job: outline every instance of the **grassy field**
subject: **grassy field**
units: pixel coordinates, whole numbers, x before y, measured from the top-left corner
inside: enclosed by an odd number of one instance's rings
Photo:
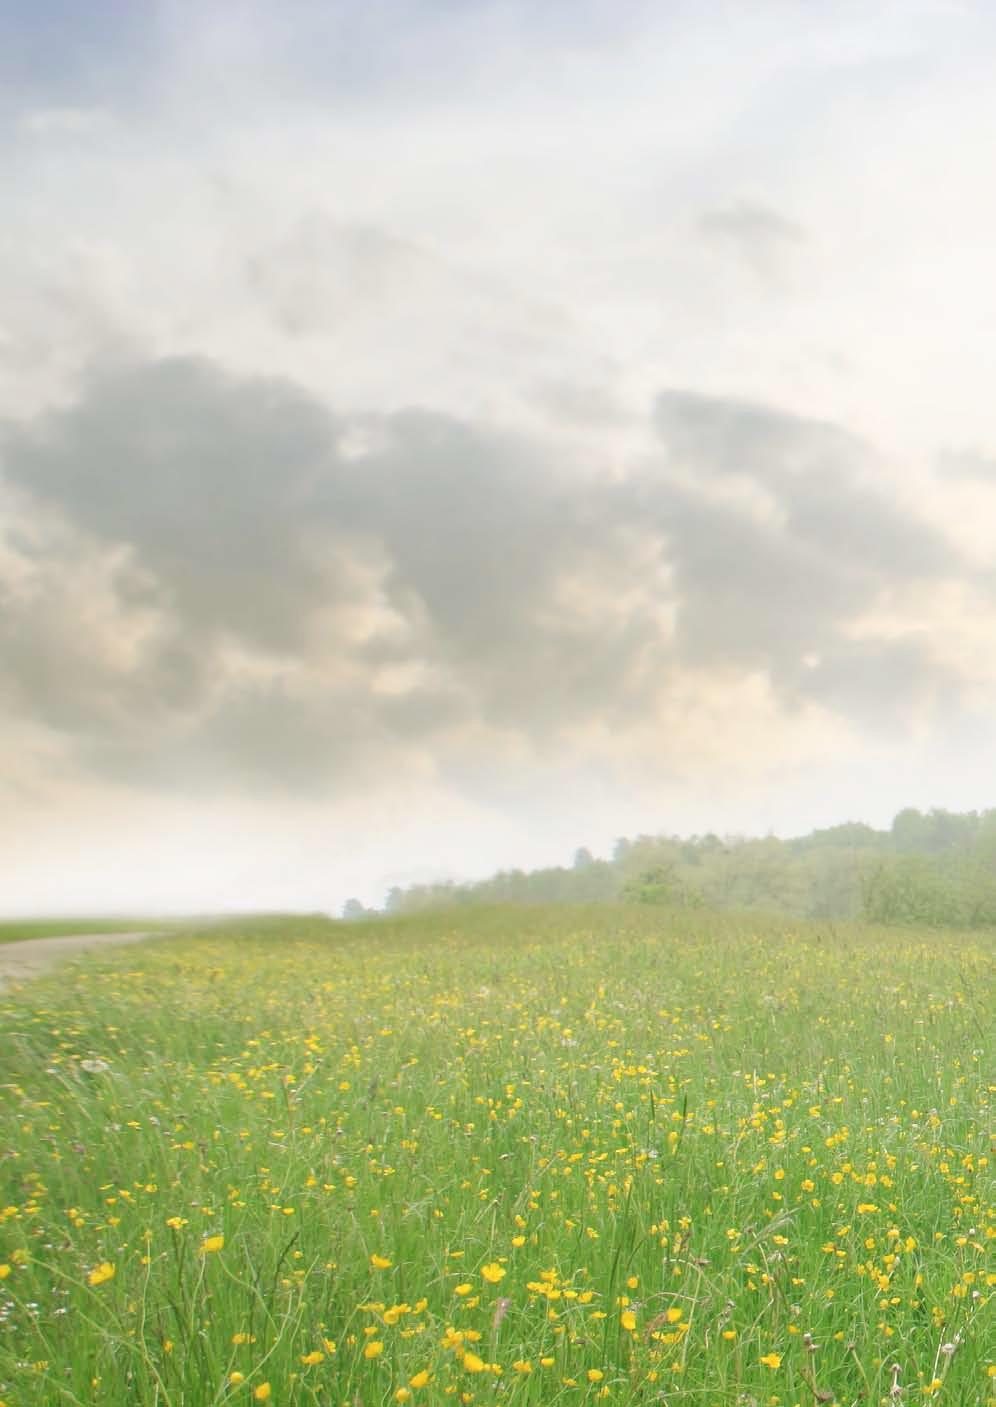
[[[62,917],[64,918],[0,919],[0,944],[42,938],[71,935],[81,935],[139,931],[147,932],[169,927],[168,921],[136,918],[84,918]]]
[[[0,1395],[3,1404],[320,1404],[653,1403],[753,1407],[990,1402],[993,1220],[986,1049],[994,992],[990,940],[616,910],[509,909],[353,925],[281,920],[146,943],[0,997]]]

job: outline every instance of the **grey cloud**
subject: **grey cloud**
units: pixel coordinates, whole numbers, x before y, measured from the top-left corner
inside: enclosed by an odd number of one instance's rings
[[[7,480],[64,520],[41,583],[5,612],[0,647],[22,704],[51,725],[85,739],[89,756],[109,768],[116,752],[132,770],[146,744],[178,770],[205,756],[248,783],[281,772],[297,778],[304,737],[312,738],[315,758],[339,759],[346,773],[361,753],[358,731],[384,756],[391,737],[411,745],[462,725],[528,733],[612,708],[627,693],[626,660],[613,645],[600,651],[554,599],[559,577],[601,571],[598,534],[585,526],[591,507],[526,443],[421,411],[340,423],[322,405],[282,382],[234,380],[206,362],[176,360],[134,365],[94,379],[77,405],[4,432],[3,465]],[[104,634],[81,630],[73,598],[61,587],[65,554],[102,550],[122,560],[106,583]],[[137,630],[147,613],[156,618],[140,649],[123,660],[113,646],[117,633]],[[431,683],[379,684],[391,668],[430,673]],[[274,690],[266,681],[288,663],[304,677],[291,688]],[[370,444],[366,453],[342,452],[359,429]]]
[[[879,487],[875,455],[863,441],[833,425],[781,412],[749,402],[682,391],[663,392],[656,402],[656,425],[672,468],[707,490],[711,482],[738,477],[759,485],[774,499],[785,525],[778,539],[802,549],[817,575],[826,564],[835,577],[864,574],[868,580],[913,579],[958,569],[956,555],[940,535],[893,500]],[[709,499],[692,495],[692,501],[705,505]]]
[[[784,413],[749,401],[707,395],[685,390],[671,390],[660,393],[655,404],[655,424],[665,447],[676,463],[701,474],[718,475],[748,474],[763,482],[781,484],[801,476],[813,483],[820,474],[852,481],[856,471],[868,463],[870,452],[860,440],[835,425]]]
[[[826,694],[842,712],[865,716],[873,703],[881,714],[890,669],[882,668],[872,689],[873,648],[848,644],[848,627],[888,588],[965,571],[944,539],[873,485],[874,458],[865,444],[835,427],[746,402],[671,390],[658,397],[656,419],[671,474],[644,482],[645,503],[668,540],[679,604],[678,647],[685,656],[716,664],[728,659],[768,671],[785,694],[813,695],[817,676],[827,684]],[[904,642],[901,649],[881,643],[879,661],[894,660],[890,716],[895,717],[924,699],[944,673],[933,660],[927,642]],[[764,519],[713,495],[717,485],[737,479],[762,488],[776,510]],[[803,661],[815,653],[825,662],[816,674]]]
[[[131,548],[139,564],[159,583],[163,600],[194,631],[229,630],[262,646],[293,649],[300,641],[302,599],[318,595],[323,582],[323,568],[309,557],[310,497],[316,477],[335,464],[335,422],[320,406],[283,383],[260,381],[239,386],[203,362],[167,361],[121,369],[97,378],[77,405],[44,418],[35,431],[7,435],[6,474],[20,486],[60,509],[73,524],[106,542]]]
[[[807,236],[800,225],[766,206],[748,201],[740,201],[732,205],[707,211],[698,216],[696,228],[705,239],[718,248],[727,250],[765,281],[772,281],[785,271],[787,259],[805,245]]]
[[[647,492],[647,512],[652,513],[667,544],[667,553],[673,564],[678,605],[678,645],[683,656],[695,662],[778,668],[818,645],[830,631],[860,605],[868,585],[824,558],[813,559],[806,545],[771,526],[755,523],[745,512],[710,502],[673,484],[654,485]]]
[[[79,560],[87,556],[87,543],[60,534],[59,548],[80,553],[75,562],[53,555],[47,562],[36,554],[30,585],[16,585],[0,576],[0,699],[8,708],[82,740],[113,734],[123,740],[165,727],[175,713],[197,706],[209,686],[210,658],[194,638],[186,638],[178,622],[159,616],[157,590],[137,591],[133,573],[114,564],[102,574],[79,570]]]
[[[426,769],[510,742],[550,758],[571,731],[597,724],[624,737],[627,727],[652,724],[662,696],[684,670],[763,670],[791,706],[817,694],[848,717],[903,717],[907,699],[948,697],[958,685],[938,670],[924,641],[853,643],[853,623],[887,588],[960,569],[936,535],[871,488],[867,447],[837,429],[760,407],[672,390],[657,402],[661,462],[624,480],[581,478],[541,444],[426,411],[343,418],[288,382],[235,379],[204,360],[167,360],[121,366],[88,382],[77,404],[0,432],[0,464],[5,480],[53,531],[29,536],[14,513],[0,549],[0,698],[74,742],[81,760],[95,771],[145,784],[325,792]],[[762,487],[776,509],[766,520],[716,489],[740,481]]]
[[[932,701],[948,718],[959,713],[957,679],[945,671],[938,669],[925,642],[915,639],[893,641],[839,641],[799,675],[799,689],[806,695],[847,716],[857,717],[874,730],[886,735],[893,733],[897,713],[924,700]]]
[[[418,691],[386,707],[363,691],[334,688],[304,692],[278,679],[258,683],[234,680],[208,709],[175,716],[153,739],[104,732],[83,738],[79,754],[85,765],[106,776],[163,790],[207,795],[232,789],[306,797],[343,794],[389,776],[399,780],[419,758],[418,743],[446,714],[442,707],[430,715],[429,702]]]

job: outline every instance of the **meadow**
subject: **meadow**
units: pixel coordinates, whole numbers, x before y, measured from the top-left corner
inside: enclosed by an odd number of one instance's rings
[[[992,939],[631,908],[455,910],[351,926],[312,919],[250,922],[117,950],[0,996],[0,1395],[4,1407],[46,1403],[190,1407],[220,1403],[373,1407],[390,1404],[697,1404],[701,1407],[797,1407],[991,1403],[993,1388],[991,1091]]]

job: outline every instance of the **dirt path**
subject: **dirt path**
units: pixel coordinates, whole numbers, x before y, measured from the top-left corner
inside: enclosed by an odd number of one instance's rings
[[[135,942],[155,935],[147,932],[117,932],[119,933],[72,935],[33,939],[0,944],[0,991],[8,984],[20,982],[47,972],[60,961],[95,949]]]

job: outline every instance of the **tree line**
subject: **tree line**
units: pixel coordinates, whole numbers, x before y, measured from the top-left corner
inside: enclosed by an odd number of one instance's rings
[[[586,847],[578,848],[571,864],[532,870],[502,870],[486,880],[463,883],[451,881],[391,889],[384,908],[391,914],[405,914],[432,908],[501,903],[555,903],[628,902],[666,907],[753,910],[827,919],[863,919],[870,922],[936,927],[996,926],[996,809],[961,813],[908,808],[898,812],[888,829],[880,830],[860,822],[849,822],[792,838],[703,835],[645,835],[617,840],[610,858],[596,858]],[[358,919],[373,913],[351,899],[343,916]]]

